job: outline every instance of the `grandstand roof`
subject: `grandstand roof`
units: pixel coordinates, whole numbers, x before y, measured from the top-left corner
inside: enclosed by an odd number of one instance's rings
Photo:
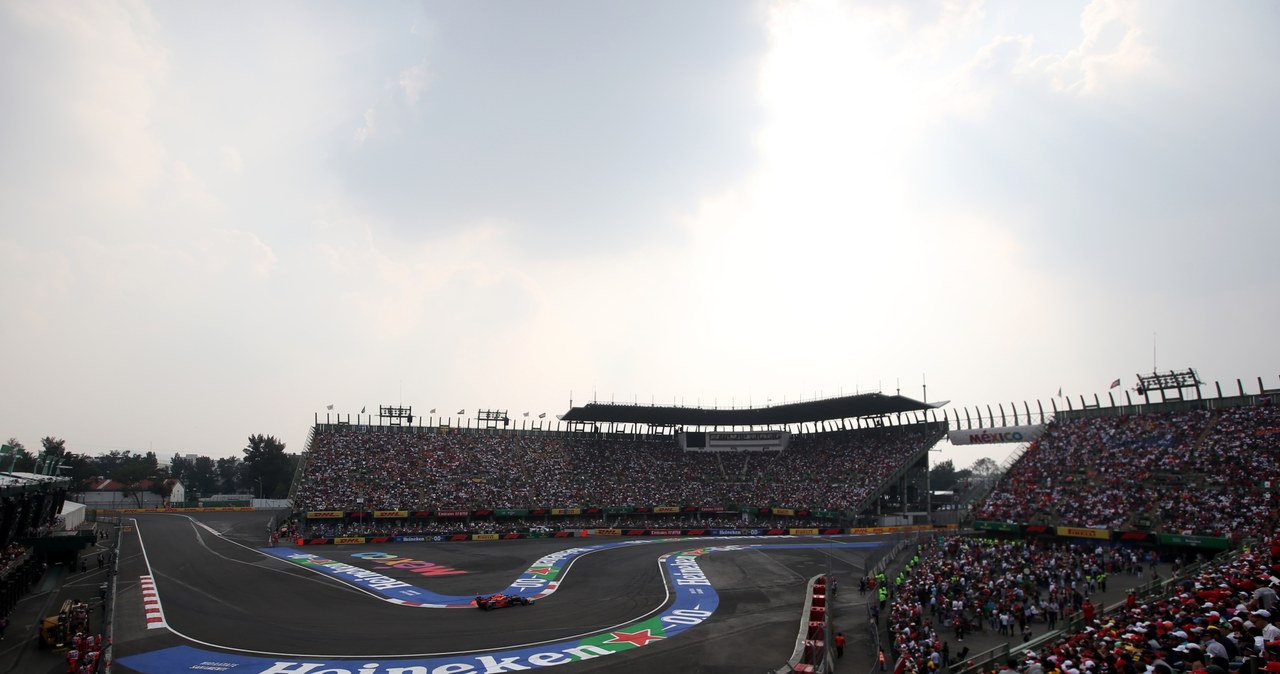
[[[564,422],[582,422],[628,423],[693,427],[740,426],[759,426],[782,425],[883,415],[932,409],[942,405],[922,402],[898,395],[890,396],[874,393],[864,394],[762,407],[742,408],[711,408],[623,404],[595,402],[571,409],[561,417]]]

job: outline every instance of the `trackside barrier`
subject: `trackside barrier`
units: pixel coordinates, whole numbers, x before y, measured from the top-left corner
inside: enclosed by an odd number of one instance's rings
[[[804,607],[801,613],[800,627],[793,652],[786,665],[774,670],[774,674],[826,674],[834,670],[834,654],[829,646],[832,642],[831,615],[828,611],[827,598],[827,579],[825,575],[817,575],[808,581]]]

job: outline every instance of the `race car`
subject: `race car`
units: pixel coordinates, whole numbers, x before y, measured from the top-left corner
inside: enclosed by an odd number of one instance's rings
[[[534,604],[534,600],[520,596],[500,593],[486,597],[477,595],[475,599],[475,605],[482,610],[489,610],[516,605],[522,605],[526,606]]]

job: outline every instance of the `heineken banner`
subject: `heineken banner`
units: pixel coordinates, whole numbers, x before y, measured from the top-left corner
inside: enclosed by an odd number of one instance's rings
[[[1159,534],[1158,538],[1161,545],[1171,545],[1199,547],[1224,550],[1229,547],[1229,539],[1225,538],[1188,535],[1168,534]]]
[[[510,517],[523,517],[528,515],[529,511],[526,509],[496,509],[495,512],[496,516],[503,517],[505,516]]]
[[[984,521],[975,521],[974,525],[976,529],[990,531],[995,531],[1015,534],[1020,532],[1020,525],[1002,522]]]

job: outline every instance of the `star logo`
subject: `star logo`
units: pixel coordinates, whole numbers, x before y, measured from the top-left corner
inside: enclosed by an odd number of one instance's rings
[[[665,637],[652,634],[651,630],[647,628],[633,633],[617,632],[611,632],[612,638],[602,643],[628,643],[638,647],[646,645],[651,641],[655,641],[665,639]]]

